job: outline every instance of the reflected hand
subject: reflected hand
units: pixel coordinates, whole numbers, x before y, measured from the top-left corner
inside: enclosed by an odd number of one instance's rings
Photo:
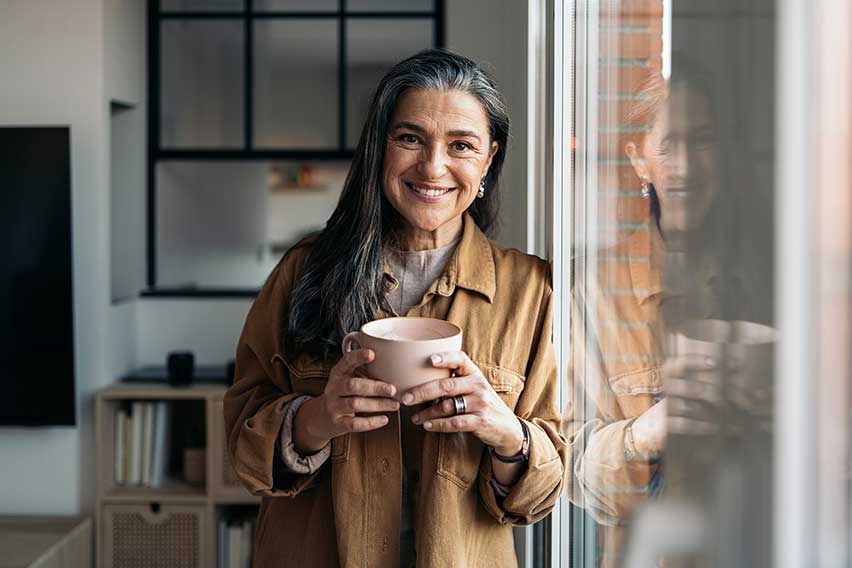
[[[403,397],[403,403],[412,406],[423,402],[436,401],[434,404],[412,416],[412,423],[424,425],[425,430],[437,432],[470,432],[485,444],[493,447],[498,454],[507,457],[517,455],[522,449],[524,438],[523,429],[518,418],[499,396],[478,368],[463,351],[450,351],[432,355],[432,366],[455,370],[456,376],[432,381],[411,389]],[[454,400],[456,396],[464,396],[466,413],[457,415]]]

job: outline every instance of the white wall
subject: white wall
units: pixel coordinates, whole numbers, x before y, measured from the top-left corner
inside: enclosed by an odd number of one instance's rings
[[[5,79],[0,94],[0,125],[67,125],[71,126],[74,318],[78,428],[0,429],[0,454],[3,464],[0,474],[0,513],[75,513],[81,508],[83,461],[90,452],[83,449],[83,432],[91,432],[92,416],[84,403],[92,389],[106,376],[106,353],[109,309],[107,231],[105,129],[107,115],[97,96],[102,90],[101,10],[99,0],[72,0],[61,2],[42,0],[6,0],[0,6],[0,68]]]

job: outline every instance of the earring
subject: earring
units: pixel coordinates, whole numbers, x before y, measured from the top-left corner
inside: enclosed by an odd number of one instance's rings
[[[479,198],[483,198],[485,193],[485,178],[482,178],[480,183],[479,190],[477,194],[478,199]]]
[[[645,178],[641,178],[641,198],[648,198],[650,195],[650,185],[649,181]]]

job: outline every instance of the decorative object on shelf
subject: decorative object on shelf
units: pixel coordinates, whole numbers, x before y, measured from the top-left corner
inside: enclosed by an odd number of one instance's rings
[[[173,351],[168,353],[167,360],[168,377],[169,383],[173,386],[185,386],[191,384],[194,376],[194,354],[189,351]]]
[[[270,192],[287,191],[324,190],[328,189],[328,185],[319,183],[315,167],[307,164],[274,164],[270,166],[268,178],[268,187]]]
[[[121,377],[121,382],[130,383],[169,383],[169,374],[166,366],[161,365],[159,366],[146,366],[136,369]],[[205,366],[195,366],[192,378],[192,384],[213,384],[224,385],[228,383],[226,374],[227,370],[225,365],[209,365]]]
[[[185,448],[183,454],[183,471],[184,481],[193,485],[204,485],[206,478],[206,448]]]

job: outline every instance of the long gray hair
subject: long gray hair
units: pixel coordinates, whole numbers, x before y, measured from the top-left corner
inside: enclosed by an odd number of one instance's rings
[[[441,49],[427,49],[398,63],[382,78],[372,99],[361,136],[337,206],[321,232],[300,244],[311,247],[303,269],[293,289],[287,318],[284,350],[289,353],[307,352],[324,360],[334,360],[340,353],[339,345],[344,334],[389,311],[383,274],[383,247],[392,239],[399,216],[384,195],[381,184],[386,141],[391,119],[400,96],[408,89],[458,91],[470,94],[479,100],[487,116],[491,141],[499,144],[485,180],[485,198],[474,200],[468,211],[479,228],[491,235],[498,211],[498,183],[508,140],[509,120],[503,99],[492,80],[481,67],[466,57]]]

